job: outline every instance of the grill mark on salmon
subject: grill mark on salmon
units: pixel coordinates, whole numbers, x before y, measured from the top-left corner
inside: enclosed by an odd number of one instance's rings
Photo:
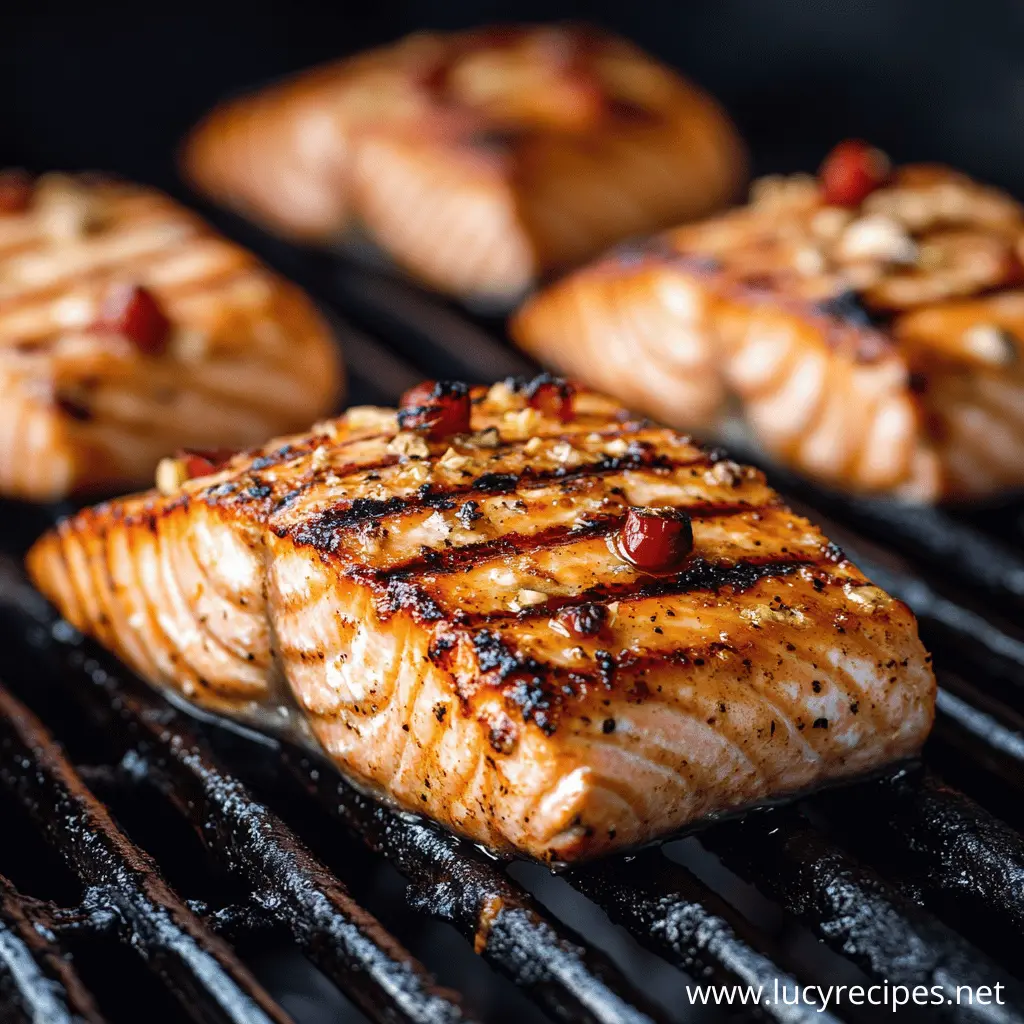
[[[0,298],[6,315],[24,312],[27,307],[43,308],[62,297],[72,288],[93,295],[97,285],[102,285],[124,270],[125,254],[114,251],[106,262],[90,266],[86,271],[72,271],[67,275],[36,288],[26,287],[17,294]],[[251,263],[241,251],[233,252],[229,242],[224,241],[224,258],[231,257],[231,265],[217,268],[212,274],[208,271],[164,286],[165,293],[180,301],[208,290],[228,290],[229,286],[248,279],[251,273]],[[157,276],[166,262],[177,257],[183,244],[201,241],[203,236],[198,229],[194,232],[167,239],[152,251],[132,255],[130,264],[133,275]]]
[[[664,469],[698,467],[719,458],[715,451],[676,461],[663,453],[652,456],[642,450],[623,457],[604,455],[595,461],[575,469],[561,467],[539,472],[529,468],[521,474],[493,472],[483,473],[469,485],[452,486],[445,490],[430,491],[429,495],[403,498],[404,506],[393,505],[396,511],[426,507],[478,490],[482,493],[511,493],[522,480],[539,482],[554,481],[566,483],[600,473],[613,473],[620,469],[631,469],[647,463]],[[289,443],[273,451],[253,449],[245,455],[259,453],[247,468],[248,487],[262,487],[263,481],[256,473],[311,456],[330,439],[326,434],[315,434],[301,443]],[[355,462],[319,469],[311,468],[296,485],[286,492],[289,501],[293,501],[322,479],[324,474],[345,475],[357,470],[369,474],[393,467],[401,461],[396,454],[366,463]],[[486,454],[489,460],[497,460],[517,451],[516,445],[500,444]],[[644,423],[623,421],[622,429],[636,432],[641,443]],[[550,443],[570,441],[575,435],[561,432],[545,436]],[[219,500],[227,496],[218,483],[207,488],[210,499]],[[346,510],[343,502],[322,511],[325,516],[340,515]],[[690,445],[689,437],[669,434],[669,440],[675,445]],[[361,435],[358,440],[364,444],[381,440],[385,435],[377,434]],[[245,487],[233,485],[233,494],[243,501]],[[600,438],[616,436],[606,431],[592,431],[592,435]],[[353,524],[367,514],[356,511]],[[374,507],[364,503],[360,508],[369,509]],[[512,477],[518,482],[513,486]]]
[[[319,745],[357,785],[499,851],[559,863],[647,842],[702,819],[863,773],[917,752],[932,722],[935,683],[908,609],[871,585],[812,525],[789,512],[759,475],[651,425],[630,423],[618,405],[586,391],[576,395],[572,427],[527,409],[525,392],[498,385],[473,391],[471,434],[415,445],[398,437],[394,413],[364,409],[236,456],[209,477],[187,480],[175,494],[144,493],[82,511],[39,541],[28,557],[32,577],[71,622],[109,646],[152,683],[206,708]],[[668,505],[692,515],[693,551],[664,576],[641,572],[618,554],[623,511],[636,503]],[[554,445],[568,462],[620,455],[639,434],[677,466],[630,465],[564,480],[531,480],[525,469],[552,470]],[[450,497],[465,467],[468,487],[493,456],[475,441],[490,429],[499,433],[497,470],[517,477],[517,492]],[[350,512],[360,498],[359,520],[333,531],[330,552],[296,539],[327,512]],[[444,510],[430,505],[422,483],[435,486]],[[281,499],[304,486],[290,505]]]
[[[373,574],[372,579],[383,582],[396,578],[409,578],[424,574],[453,573],[505,554],[546,550],[564,544],[569,544],[585,537],[605,537],[621,529],[625,515],[607,515],[600,519],[594,519],[573,527],[558,526],[533,534],[510,533],[498,539],[430,552],[422,556],[394,564],[386,570]],[[715,504],[689,504],[684,507],[692,518],[721,518],[740,515],[756,510],[758,506],[719,503]],[[393,521],[393,514],[384,518]],[[400,521],[395,527],[401,529]]]
[[[594,602],[610,600],[625,602],[653,597],[669,597],[702,592],[715,592],[727,587],[735,591],[747,589],[764,580],[774,579],[818,564],[800,559],[783,561],[750,562],[740,565],[713,564],[698,560],[687,571],[668,578],[595,588],[571,597],[555,595],[548,598],[543,611],[533,609],[522,611],[502,610],[476,615],[462,614],[453,616],[462,625],[471,626],[511,619],[521,623],[550,617],[553,612]],[[398,605],[389,599],[382,604],[389,614],[403,608],[419,615],[419,609],[412,603]],[[431,607],[437,608],[428,597]]]
[[[527,469],[522,474],[504,473],[486,473],[464,486],[418,494],[414,497],[393,497],[385,499],[359,498],[347,505],[337,506],[323,511],[308,524],[296,529],[276,528],[279,536],[290,535],[297,543],[311,546],[326,553],[334,553],[340,541],[338,533],[371,520],[427,508],[448,510],[454,507],[454,500],[480,494],[518,495],[521,484],[568,481],[619,472],[649,464],[639,460],[629,460],[616,456],[608,456],[596,462],[573,469],[565,468],[542,472]],[[675,463],[667,460],[659,465],[663,468],[688,468],[711,464],[707,457],[699,457],[690,461]]]

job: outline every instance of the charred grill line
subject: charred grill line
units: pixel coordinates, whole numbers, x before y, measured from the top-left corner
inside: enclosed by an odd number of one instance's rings
[[[943,578],[957,581],[1005,604],[1009,601],[1018,608],[1024,608],[1024,558],[1015,548],[956,519],[940,508],[905,506],[896,501],[839,498],[793,476],[781,468],[772,466],[772,477],[781,492],[795,495],[824,514],[834,516],[880,543],[907,552],[915,559],[939,571]],[[749,454],[739,449],[737,455],[746,459]],[[757,458],[750,454],[750,461],[757,463]]]
[[[611,473],[655,467],[672,468],[686,468],[712,464],[708,455],[682,461],[655,458],[653,462],[643,455],[628,455],[622,456],[607,456],[576,467],[539,471],[528,469],[520,473],[485,473],[466,485],[450,486],[440,490],[425,488],[408,497],[393,496],[386,499],[361,498],[327,509],[297,527],[277,529],[279,537],[290,536],[296,544],[314,547],[329,554],[335,552],[339,544],[338,532],[355,527],[378,518],[432,508],[446,510],[454,508],[457,500],[479,494],[516,494],[521,484],[529,486],[583,479]]]
[[[207,930],[163,880],[155,863],[119,830],[101,803],[88,791],[60,749],[32,713],[0,686],[0,781],[26,809],[48,840],[97,899],[108,904],[117,922],[117,934],[160,975],[188,1013],[205,1022],[231,1022],[235,1024],[285,1023],[288,1019],[226,945]]]
[[[663,578],[637,576],[632,582],[590,588],[571,597],[552,595],[542,607],[515,612],[506,610],[460,616],[459,623],[470,628],[512,619],[525,620],[550,617],[552,613],[562,609],[600,601],[631,601],[654,597],[668,597],[698,591],[714,592],[729,586],[735,591],[748,590],[762,581],[793,574],[801,569],[818,569],[822,563],[798,558],[787,560],[748,560],[733,564],[711,563],[697,556],[686,570]]]
[[[450,573],[473,567],[499,556],[538,552],[583,539],[607,536],[622,526],[626,515],[595,513],[593,518],[572,526],[557,525],[530,535],[510,532],[494,538],[455,547],[438,549],[396,565],[377,574],[377,581],[384,582],[397,577],[405,579],[428,573]],[[682,507],[692,519],[721,518],[759,511],[763,507],[740,503],[727,504],[701,503]]]
[[[608,536],[622,523],[622,516],[606,516],[586,522],[577,527],[557,526],[532,534],[509,533],[476,543],[431,551],[380,573],[378,577],[381,582],[397,579],[407,579],[428,574],[446,574],[463,571],[491,560],[500,555],[508,556],[552,549],[582,539]]]
[[[943,574],[992,597],[1024,607],[1024,557],[1011,546],[953,518],[942,509],[906,507],[895,501],[853,499],[837,496],[810,485],[779,467],[771,466],[772,480],[785,498],[791,495],[807,501],[813,508],[812,519],[822,520],[817,511],[836,516],[879,542],[905,550]],[[497,323],[485,329],[473,325],[460,345],[453,345],[445,336],[451,314],[436,300],[419,296],[417,318],[402,314],[404,293],[409,287],[392,281],[376,280],[371,294],[377,317],[377,326],[390,343],[402,351],[426,332],[432,345],[445,348],[454,360],[463,359],[448,373],[473,377],[472,367],[494,367],[476,378],[487,382],[507,376],[504,367],[510,354],[518,364],[514,375],[529,376],[536,372],[536,365],[498,340],[502,329]],[[330,301],[344,309],[352,303],[351,289],[329,291]],[[732,445],[734,455],[757,464],[756,455]],[[655,242],[656,251],[665,245]],[[364,297],[363,306],[372,301]]]
[[[103,1020],[91,996],[55,941],[55,936],[33,912],[32,902],[21,896],[9,880],[0,875],[0,1006],[2,1019],[11,1024],[30,1024],[35,1021],[45,1021],[49,1024],[103,1024]]]

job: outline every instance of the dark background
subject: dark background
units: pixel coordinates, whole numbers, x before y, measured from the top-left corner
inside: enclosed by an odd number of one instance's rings
[[[419,27],[454,27],[505,19],[587,18],[627,34],[710,89],[725,103],[753,148],[756,171],[813,168],[833,142],[850,134],[868,138],[899,159],[939,159],[953,163],[1024,196],[1024,4],[1018,0],[669,0],[657,4],[626,0],[591,2],[396,2],[316,4],[306,0],[256,0],[248,4],[43,2],[0,13],[0,160],[41,170],[49,167],[107,169],[166,187],[175,187],[172,150],[192,122],[219,97],[340,54],[387,40]]]

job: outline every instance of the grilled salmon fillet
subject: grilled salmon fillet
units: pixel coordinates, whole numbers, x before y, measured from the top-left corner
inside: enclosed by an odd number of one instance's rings
[[[507,305],[547,269],[579,263],[620,239],[706,213],[731,199],[745,175],[743,148],[731,123],[707,95],[627,42],[589,28],[562,26],[490,28],[453,34],[424,33],[308,73],[216,109],[187,141],[183,162],[186,175],[208,195],[293,238],[329,243],[356,227],[411,275],[436,289],[468,298]]]
[[[331,334],[301,291],[266,270],[247,252],[214,233],[199,218],[154,190],[91,176],[46,175],[35,181],[18,171],[0,175],[0,494],[31,500],[53,500],[69,494],[121,490],[150,481],[159,458],[174,447],[237,447],[258,444],[271,434],[298,429],[334,408],[343,374]]]
[[[72,624],[106,644],[151,683],[211,710],[265,725],[274,721],[321,747],[357,785],[498,851],[565,863],[641,843],[702,819],[866,772],[917,753],[931,726],[936,684],[910,610],[875,587],[812,524],[787,510],[759,473],[703,450],[672,430],[628,419],[621,406],[593,393],[577,394],[571,407],[534,408],[535,389],[507,383],[473,391],[469,433],[423,435],[406,412],[364,407],[231,459],[208,475],[84,510],[41,539],[27,557],[32,579]],[[638,516],[649,526],[638,535],[627,528]]]
[[[1008,197],[945,167],[916,165],[889,170],[882,153],[848,142],[831,154],[818,177],[768,178],[756,184],[749,207],[626,248],[553,286],[525,305],[512,324],[513,337],[540,359],[675,425],[708,433],[720,427],[726,414],[739,413],[752,440],[775,460],[832,487],[923,502],[995,496],[1024,484],[1024,275],[1021,270],[1022,208]]]

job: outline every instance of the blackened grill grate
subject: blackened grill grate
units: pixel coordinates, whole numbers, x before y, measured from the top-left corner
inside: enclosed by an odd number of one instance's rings
[[[287,933],[313,964],[373,1021],[455,1022],[471,1019],[463,999],[435,984],[427,971],[306,844],[310,834],[374,863],[383,858],[407,879],[407,916],[444,920],[554,1020],[641,1024],[689,1017],[651,1002],[640,986],[485,854],[417,819],[388,810],[357,793],[325,765],[284,743],[236,741],[164,702],[60,621],[28,585],[12,556],[0,559],[0,782],[16,811],[6,845],[38,844],[45,879],[54,853],[77,881],[76,894],[37,898],[0,873],[0,1022],[136,1020],[168,992],[177,999],[164,1018],[238,1022],[291,1020],[245,964],[245,949],[261,935]],[[939,720],[923,766],[705,830],[698,843],[740,880],[725,887],[684,853],[656,850],[571,870],[564,880],[645,946],[697,979],[766,986],[819,983],[822,958],[800,941],[799,921],[840,957],[853,982],[938,986],[951,1000],[921,1019],[1024,1021],[1020,952],[1024,951],[1024,819],[1017,806],[1024,783],[1024,634],[1013,623],[1024,603],[1024,554],[1019,511],[990,511],[973,517],[837,501],[789,479],[782,488],[794,499],[836,519],[825,528],[885,587],[913,605],[940,664]],[[490,381],[533,369],[499,340],[497,327],[378,273],[281,245],[232,218],[226,228],[309,289],[334,320],[350,363],[352,402],[390,402],[424,375]],[[153,859],[129,833],[150,838],[153,796],[170,808],[168,820],[194,828],[218,879],[203,900],[186,900],[167,879],[178,875],[174,858]],[[108,978],[118,960],[89,963],[90,943],[130,950],[156,980],[154,987],[122,990]],[[872,1020],[849,1005],[823,1012],[807,1006],[769,1005],[738,1013],[783,1021]],[[44,524],[33,512],[7,507],[9,556]],[[121,827],[105,805],[123,790],[144,794],[142,823]],[[1003,985],[1003,1005],[957,1004],[957,986]],[[776,926],[733,895],[745,881],[775,902]],[[273,792],[289,820],[300,818],[303,838],[256,793]],[[985,806],[939,780],[953,778]]]

